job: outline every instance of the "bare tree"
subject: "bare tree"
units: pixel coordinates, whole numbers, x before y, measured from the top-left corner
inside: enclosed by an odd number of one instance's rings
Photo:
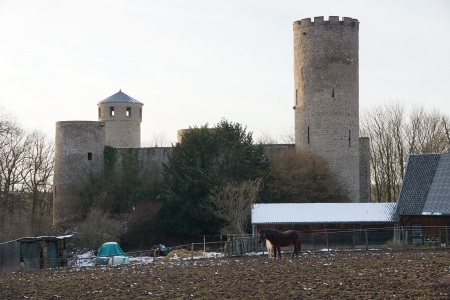
[[[262,131],[260,135],[255,141],[256,144],[264,144],[277,144],[278,142],[269,132],[263,131]]]
[[[223,188],[217,188],[212,191],[209,197],[210,202],[214,205],[211,210],[216,216],[226,221],[227,225],[223,228],[222,233],[233,233],[244,234],[248,224],[251,211],[251,207],[257,200],[258,194],[262,187],[262,179],[258,179],[254,180],[249,180],[241,183],[231,182],[227,183]]]
[[[287,130],[284,128],[282,128],[282,132],[280,136],[280,141],[284,144],[295,144],[295,126],[293,125]]]
[[[28,135],[28,145],[23,162],[23,172],[21,172],[24,192],[30,207],[31,228],[35,230],[39,230],[43,223],[51,219],[52,211],[52,181],[54,166],[54,145],[53,141],[48,140],[45,134],[39,131],[34,131]]]
[[[25,130],[13,120],[8,120],[4,121],[2,133],[0,136],[0,209],[5,212],[12,213],[18,208],[20,207],[20,197],[16,196],[22,191],[22,176],[24,172],[23,165],[25,154],[29,146],[29,142]]]
[[[159,132],[161,133],[154,133],[151,139],[147,140],[144,142],[142,144],[143,147],[170,147],[171,145],[170,139],[168,138],[164,132]]]
[[[423,153],[443,152],[449,150],[450,141],[447,129],[447,117],[436,110],[428,111],[422,106],[413,107],[409,112],[403,104],[396,102],[377,106],[365,111],[361,123],[361,136],[368,136],[371,142],[370,153],[372,189],[372,202],[393,202],[397,201],[406,165],[408,154]]]

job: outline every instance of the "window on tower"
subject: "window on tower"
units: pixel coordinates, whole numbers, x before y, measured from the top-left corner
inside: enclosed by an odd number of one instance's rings
[[[88,160],[92,160],[92,152],[88,152]]]
[[[348,142],[350,148],[351,146],[351,130],[349,130],[348,133]]]
[[[126,116],[129,117],[131,116],[131,107],[127,107],[126,112]]]
[[[99,106],[98,111],[98,117],[101,118],[101,109]]]
[[[114,115],[114,107],[110,107],[110,116],[113,117]]]
[[[307,132],[307,143],[310,144],[310,128],[308,125]]]

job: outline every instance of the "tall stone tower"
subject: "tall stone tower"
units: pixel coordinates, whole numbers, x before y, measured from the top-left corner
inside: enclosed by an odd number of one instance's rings
[[[118,148],[131,148],[140,147],[140,124],[142,121],[142,109],[143,103],[127,95],[120,90],[119,92],[103,100],[98,103],[98,121],[104,122],[106,125],[106,145],[112,146]]]
[[[76,203],[82,198],[87,186],[94,180],[104,174],[104,159],[103,154],[105,143],[105,125],[103,122],[89,121],[61,121],[56,123],[55,148],[54,174],[53,185],[53,224],[56,225],[72,219],[73,204]]]
[[[337,16],[330,16],[328,21],[324,21],[324,17],[315,17],[313,21],[309,18],[294,22],[294,63],[295,97],[294,103],[295,117],[295,148],[309,150],[327,160],[348,192],[352,202],[360,202],[359,141],[359,46],[358,38],[359,24],[357,19],[343,17],[341,21]]]

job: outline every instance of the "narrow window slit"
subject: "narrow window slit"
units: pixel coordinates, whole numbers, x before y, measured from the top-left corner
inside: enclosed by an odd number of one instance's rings
[[[351,130],[349,130],[348,137],[348,142],[350,148],[351,146]]]
[[[307,143],[310,144],[310,128],[308,125],[307,132]]]
[[[88,152],[88,160],[92,160],[92,152]]]
[[[335,95],[334,91],[334,88],[333,87],[332,94],[333,99]]]

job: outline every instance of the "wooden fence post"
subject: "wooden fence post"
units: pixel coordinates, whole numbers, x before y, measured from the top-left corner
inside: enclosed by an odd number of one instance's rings
[[[368,242],[368,232],[366,228],[365,232],[366,246],[366,251],[370,250],[369,249]]]
[[[449,240],[448,233],[448,226],[446,226],[446,247],[448,247]]]
[[[194,255],[194,243],[192,243],[191,246],[191,260],[193,260],[193,255],[194,257],[193,253]]]

